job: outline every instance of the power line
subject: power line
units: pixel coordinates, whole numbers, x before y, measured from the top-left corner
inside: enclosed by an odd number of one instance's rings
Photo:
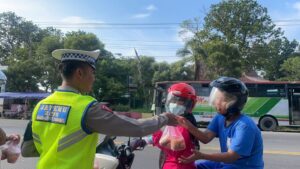
[[[137,48],[142,51],[152,51],[150,52],[156,51],[171,52],[175,52],[180,49],[182,48],[155,48],[139,47],[135,47]],[[106,46],[107,49],[122,50],[126,50],[134,48],[135,46],[133,45],[131,46],[126,47],[122,46]]]
[[[143,40],[129,39],[125,40],[127,39],[118,39],[120,40],[116,39],[104,39],[106,38],[100,40],[114,41],[118,41],[133,42],[144,42],[159,43],[168,43],[172,42],[170,43],[174,42],[178,43],[182,41],[155,41],[157,40],[153,41]]]
[[[121,27],[103,26],[83,26],[85,25],[80,26],[64,25],[66,26],[49,25],[39,25],[42,27],[54,27],[58,29],[107,29],[111,30],[112,29],[120,29],[124,30],[131,29],[138,29],[155,30],[155,29],[160,30],[165,30],[167,29],[172,30],[176,30],[180,27],[172,27],[174,26],[166,27],[159,26],[153,27]],[[300,24],[300,23],[292,23],[290,24],[279,24],[275,26],[299,26]]]
[[[117,43],[113,43],[105,42],[104,41],[105,45],[111,46],[115,46],[128,47],[135,45],[133,46],[140,47],[172,47],[170,48],[174,47],[172,48],[182,47],[185,45],[183,44],[165,44],[167,43],[163,44],[156,44],[142,43],[140,43],[144,41],[139,41],[139,43],[123,43],[121,42]]]
[[[48,21],[34,21],[34,23],[38,24],[47,25],[51,24],[52,25],[87,25],[110,26],[159,26],[166,25],[171,26],[169,25],[177,26],[182,24],[183,23],[177,22],[162,22],[144,23],[119,23],[117,22],[113,23],[95,22],[84,22],[78,23],[66,22]],[[273,22],[300,22],[300,19],[276,19],[278,20],[273,20]],[[192,22],[188,24],[194,25],[198,25],[198,23],[197,23]]]
[[[300,23],[296,24],[284,24],[280,25],[282,24],[279,25],[275,25],[278,26],[299,26],[300,24]]]
[[[288,19],[282,20],[278,19],[280,20],[273,20],[273,22],[300,22],[300,19]]]
[[[175,46],[144,46],[136,45],[132,44],[134,45],[104,45],[106,46],[120,48],[135,48],[133,47],[140,48],[157,48],[157,47],[161,49],[161,48],[166,49],[174,49],[183,48],[183,46],[173,47]]]
[[[81,29],[175,29],[175,30],[179,28],[173,27],[109,27],[93,26],[88,27],[86,26],[56,26],[51,25],[51,27],[59,28],[62,29],[66,28]]]
[[[166,55],[150,55],[144,54],[140,56],[145,56],[158,58],[162,58],[166,57],[171,58],[176,58],[174,57],[179,58],[184,58],[179,56],[173,55],[168,55],[170,56]],[[136,56],[125,56],[128,57],[133,58]]]
[[[182,24],[180,23],[165,23],[161,22],[157,23],[107,23],[91,22],[74,23],[66,22],[34,22],[37,24],[42,24],[46,25],[50,24],[59,25],[71,25],[69,24],[76,25],[91,25],[108,26],[155,26],[168,25],[172,25],[176,26]]]

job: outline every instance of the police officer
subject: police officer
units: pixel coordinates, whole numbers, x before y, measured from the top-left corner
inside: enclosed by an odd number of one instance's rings
[[[59,68],[62,78],[62,85],[52,94],[38,103],[33,112],[32,119],[32,135],[34,144],[40,157],[37,166],[38,169],[72,169],[76,168],[85,169],[92,169],[93,165],[97,142],[98,142],[98,133],[109,135],[122,136],[129,136],[138,137],[147,135],[154,132],[165,125],[176,125],[177,123],[175,115],[167,113],[147,119],[141,119],[137,120],[114,114],[112,111],[100,103],[94,98],[84,94],[91,91],[95,78],[95,66],[100,50],[88,51],[65,49],[59,49],[52,52],[53,57],[61,61]],[[26,142],[24,142],[22,148],[22,154],[28,154],[26,148]]]
[[[242,114],[241,111],[247,101],[248,91],[244,83],[237,79],[229,77],[222,77],[215,80],[209,84],[213,87],[209,98],[210,102],[216,109],[218,113],[211,121],[206,131],[202,132],[192,125],[187,121],[183,119],[179,120],[180,124],[189,129],[190,132],[204,144],[208,143],[216,137],[219,138],[221,149],[221,153],[208,154],[197,151],[194,151],[194,154],[188,157],[183,157],[179,158],[179,162],[186,163],[200,159],[204,159],[195,162],[197,169],[261,169],[264,167],[263,156],[263,143],[261,133],[260,131],[252,119],[247,116]]]

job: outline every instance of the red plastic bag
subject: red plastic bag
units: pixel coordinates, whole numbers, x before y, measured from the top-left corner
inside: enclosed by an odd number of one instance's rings
[[[164,147],[171,150],[176,151],[184,150],[186,147],[184,139],[182,135],[178,130],[176,127],[170,126],[166,126],[164,129],[163,133],[159,141],[160,146]]]

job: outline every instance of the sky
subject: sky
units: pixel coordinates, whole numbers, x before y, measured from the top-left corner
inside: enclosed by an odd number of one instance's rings
[[[116,56],[123,55],[121,56],[135,57],[134,48],[136,49],[139,55],[153,56],[157,62],[165,61],[170,63],[181,59],[176,56],[176,51],[184,46],[184,43],[181,36],[179,36],[180,24],[185,20],[192,19],[196,17],[203,19],[205,15],[209,10],[210,5],[220,2],[220,0],[50,0],[0,0],[0,12],[4,12],[11,11],[24,18],[33,22],[43,28],[50,26],[60,29],[64,32],[81,30],[94,33],[105,44],[105,48]],[[268,12],[275,24],[282,28],[286,37],[290,40],[295,39],[300,42],[300,0],[258,0],[258,3],[267,8]]]

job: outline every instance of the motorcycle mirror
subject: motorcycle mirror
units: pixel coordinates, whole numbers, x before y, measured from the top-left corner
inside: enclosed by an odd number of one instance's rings
[[[128,139],[127,146],[130,146],[130,136]]]

